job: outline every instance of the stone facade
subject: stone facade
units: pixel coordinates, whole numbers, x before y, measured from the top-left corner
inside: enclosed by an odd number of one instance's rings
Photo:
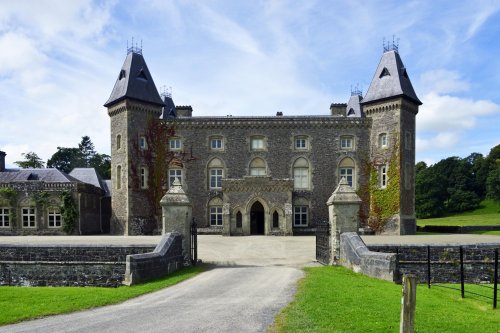
[[[399,169],[398,195],[395,199],[400,204],[383,231],[398,234],[410,234],[416,232],[414,207],[415,116],[421,103],[414,92],[397,50],[385,50],[365,99],[359,91],[353,91],[348,104],[331,104],[330,114],[303,116],[284,116],[280,113],[270,117],[196,117],[191,107],[175,107],[170,95],[165,95],[161,101],[141,53],[130,49],[110,98],[106,104],[111,121],[113,192],[113,219],[112,234],[134,234],[130,226],[138,223],[160,225],[158,217],[148,204],[131,171],[131,163],[145,164],[135,148],[150,119],[162,115],[158,121],[173,127],[175,133],[166,144],[181,162],[168,167],[169,184],[178,177],[193,206],[193,216],[201,228],[208,228],[226,235],[292,235],[314,230],[315,223],[328,220],[327,200],[343,176],[357,192],[369,187],[371,175],[367,166],[386,167],[378,171],[382,190],[387,182],[387,168]],[[369,197],[361,213],[361,227],[367,227]],[[398,157],[393,164],[388,165],[395,153]],[[142,73],[137,80],[133,81],[135,72]],[[149,171],[152,165],[144,165]]]

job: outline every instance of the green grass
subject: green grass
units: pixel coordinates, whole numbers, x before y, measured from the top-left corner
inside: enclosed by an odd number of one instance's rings
[[[493,231],[473,231],[469,233],[474,234],[491,235],[500,235],[500,230],[497,230]]]
[[[0,287],[0,325],[10,324],[24,320],[87,309],[121,302],[131,298],[171,286],[194,276],[203,271],[204,267],[196,266],[179,270],[164,278],[142,284],[130,286],[121,286],[117,288],[82,287]]]
[[[423,227],[427,225],[450,226],[485,226],[500,225],[500,205],[490,200],[484,200],[478,209],[450,216],[440,218],[420,219],[417,220],[417,225]]]
[[[295,300],[278,315],[269,331],[276,332],[399,332],[401,293],[401,286],[355,273],[342,267],[325,267],[305,268],[306,276],[299,284]],[[460,299],[460,291],[435,287],[428,289],[426,285],[418,285],[417,291],[415,332],[497,332],[500,328],[500,309],[493,310],[491,301],[486,302],[470,298]],[[493,292],[487,288],[488,296]],[[467,285],[467,288],[479,287]]]

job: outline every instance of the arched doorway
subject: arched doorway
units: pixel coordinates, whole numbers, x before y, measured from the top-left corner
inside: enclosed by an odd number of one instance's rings
[[[250,233],[253,235],[263,235],[265,230],[264,225],[265,224],[264,209],[263,205],[258,201],[252,205],[250,212]]]

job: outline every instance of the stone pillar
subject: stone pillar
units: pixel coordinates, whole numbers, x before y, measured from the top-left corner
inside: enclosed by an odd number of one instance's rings
[[[222,235],[225,236],[230,236],[231,234],[231,223],[230,208],[230,204],[228,203],[224,203],[222,208],[223,218],[223,226]]]
[[[327,204],[329,211],[329,219],[331,234],[331,257],[334,263],[340,259],[340,234],[346,232],[358,232],[359,224],[359,211],[361,200],[352,187],[351,188],[345,178],[342,178],[338,186],[327,202]]]
[[[179,232],[183,237],[182,245],[183,249],[184,262],[191,264],[191,241],[190,232],[192,217],[192,205],[184,191],[179,180],[176,178],[172,185],[165,195],[161,199],[160,203],[162,207],[162,234],[173,232]]]
[[[285,222],[283,227],[284,235],[288,236],[292,236],[293,234],[293,230],[292,226],[293,222],[292,220],[293,216],[293,208],[291,203],[284,203]]]

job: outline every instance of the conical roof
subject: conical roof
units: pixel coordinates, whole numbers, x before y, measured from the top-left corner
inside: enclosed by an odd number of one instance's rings
[[[351,93],[351,96],[347,105],[346,110],[346,116],[349,117],[364,117],[364,115],[361,109],[360,104],[362,100],[363,99],[361,95],[355,93]]]
[[[417,97],[403,63],[397,51],[393,50],[390,50],[383,53],[382,57],[366,94],[361,104],[365,104],[371,102],[400,96],[408,99],[419,105],[423,104]]]
[[[105,108],[126,98],[132,99],[161,106],[165,105],[164,104],[157,90],[151,75],[141,52],[129,50],[127,56],[118,76],[118,77],[108,101],[104,104]]]

